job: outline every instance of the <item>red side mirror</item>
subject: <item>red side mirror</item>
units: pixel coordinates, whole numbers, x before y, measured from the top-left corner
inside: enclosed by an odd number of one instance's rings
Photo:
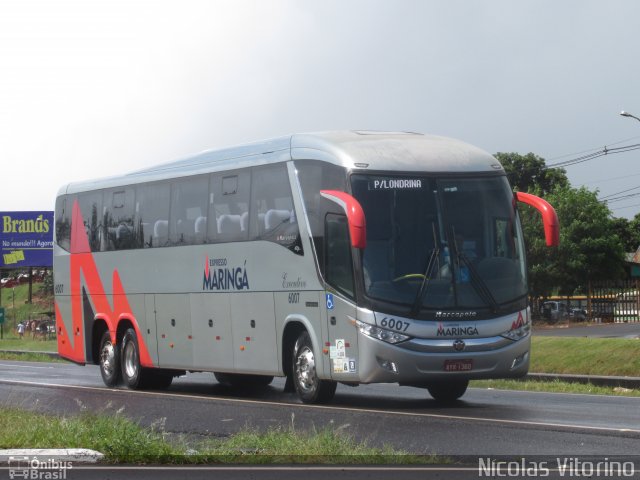
[[[547,246],[559,246],[559,223],[557,215],[554,208],[545,200],[537,196],[522,192],[516,192],[514,197],[519,201],[535,208],[541,213],[545,232],[545,237]]]
[[[323,197],[340,205],[345,212],[347,218],[351,240],[351,245],[356,248],[363,249],[366,247],[366,224],[364,212],[359,202],[352,196],[344,192],[332,190],[321,190],[320,192]]]

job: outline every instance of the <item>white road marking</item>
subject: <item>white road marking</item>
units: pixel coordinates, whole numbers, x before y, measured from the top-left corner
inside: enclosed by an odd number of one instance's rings
[[[47,369],[52,369],[56,367],[52,366],[42,366],[24,365],[14,364],[0,363],[0,366],[5,366],[21,368],[26,368]]]
[[[488,418],[430,413],[422,413],[386,410],[303,404],[230,398],[188,394],[180,394],[165,392],[155,392],[136,390],[126,390],[101,387],[80,386],[21,380],[7,380],[1,379],[0,383],[22,385],[73,389],[102,392],[106,391],[138,395],[180,399],[189,398],[214,402],[223,402],[252,405],[284,406],[288,408],[311,409],[331,411],[341,411],[355,413],[364,413],[408,417],[431,418],[445,420],[452,420],[521,426],[527,426],[564,429],[569,430],[584,430],[596,432],[640,433],[640,429],[620,428],[532,421]]]

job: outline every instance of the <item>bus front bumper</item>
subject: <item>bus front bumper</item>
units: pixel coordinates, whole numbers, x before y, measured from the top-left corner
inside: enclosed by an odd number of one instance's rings
[[[370,337],[358,332],[359,360],[358,376],[360,383],[398,383],[410,385],[419,385],[435,381],[455,378],[462,379],[481,379],[518,378],[527,374],[529,367],[529,358],[531,334],[517,341],[500,342],[498,348],[482,351],[454,351],[452,347],[449,351],[432,352],[419,351],[414,345],[418,342],[393,345]]]

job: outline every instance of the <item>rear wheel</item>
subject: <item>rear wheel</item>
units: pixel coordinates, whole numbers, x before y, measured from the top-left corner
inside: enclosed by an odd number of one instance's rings
[[[142,369],[139,358],[139,347],[136,334],[134,328],[128,328],[125,332],[122,342],[121,361],[122,377],[126,386],[133,389],[142,388]]]
[[[455,401],[464,395],[467,389],[469,383],[468,379],[467,380],[451,381],[435,382],[428,385],[427,388],[430,394],[437,402],[448,403]]]
[[[329,403],[334,396],[337,385],[335,381],[327,380],[323,380],[318,377],[315,367],[316,363],[311,340],[307,331],[303,331],[299,336],[294,345],[292,359],[293,363],[292,370],[293,382],[296,390],[299,396],[304,403]]]
[[[120,362],[120,352],[118,344],[113,344],[109,331],[108,330],[104,332],[101,338],[99,349],[100,353],[99,365],[102,378],[105,385],[109,387],[113,387],[119,384],[121,379]]]
[[[134,328],[128,328],[123,336],[121,352],[121,366],[122,378],[126,386],[132,389],[163,389],[167,388],[171,385],[173,378],[173,373],[164,370],[143,368],[140,363],[139,346],[136,334]]]

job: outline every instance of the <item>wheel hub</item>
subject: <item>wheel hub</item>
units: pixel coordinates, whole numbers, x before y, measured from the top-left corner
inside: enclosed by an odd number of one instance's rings
[[[302,390],[309,391],[315,388],[316,380],[315,361],[313,353],[309,347],[306,346],[299,352],[296,364],[296,375],[298,384]]]
[[[129,378],[134,378],[137,374],[138,367],[137,364],[137,358],[135,346],[132,342],[127,342],[124,352],[124,365],[126,373]]]
[[[106,342],[103,346],[101,352],[101,366],[104,371],[108,376],[112,376],[114,372],[115,362],[115,350],[111,342]]]

